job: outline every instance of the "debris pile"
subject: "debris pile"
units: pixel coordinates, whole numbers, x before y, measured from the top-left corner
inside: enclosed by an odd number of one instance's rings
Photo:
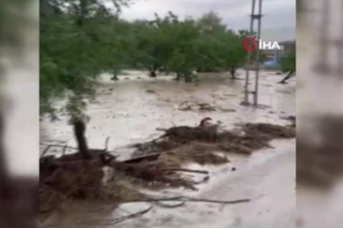
[[[90,150],[93,159],[84,160],[81,153],[68,154],[58,158],[51,156],[45,156],[40,159],[40,190],[39,195],[41,212],[49,211],[66,199],[83,199],[88,198],[107,199],[111,198],[120,202],[121,199],[116,189],[110,189],[102,183],[104,174],[102,168],[106,166],[114,169],[114,176],[128,177],[132,182],[146,185],[150,187],[184,187],[190,189],[195,189],[196,182],[182,175],[186,172],[207,174],[209,172],[183,169],[184,165],[191,162],[201,164],[221,164],[229,162],[227,156],[218,154],[226,152],[250,154],[255,150],[270,146],[267,143],[274,138],[291,138],[295,136],[295,128],[261,123],[242,125],[242,129],[246,134],[238,135],[230,131],[218,132],[214,126],[206,127],[200,127],[179,126],[166,129],[162,136],[152,141],[134,145],[136,151],[131,159],[120,162],[106,150]]]
[[[208,103],[200,102],[202,103],[193,103],[186,101],[184,102],[182,102],[178,107],[179,110],[184,111],[198,110],[199,111],[216,111],[217,109],[217,107]]]
[[[49,211],[58,206],[60,202],[70,198],[74,199],[97,198],[103,195],[103,190],[101,190],[102,184],[101,184],[103,173],[100,158],[91,160],[83,160],[80,153],[77,153],[69,155],[65,155],[59,158],[52,156],[47,156],[40,159],[40,178],[39,195],[40,211],[43,212]]]
[[[291,138],[295,137],[295,128],[291,126],[285,126],[263,123],[248,123],[241,126],[242,129],[245,134],[241,136],[230,131],[218,132],[215,126],[205,127],[199,127],[179,126],[170,128],[165,131],[164,135],[157,139],[146,143],[136,145],[137,149],[136,155],[141,155],[153,153],[158,153],[172,150],[177,152],[180,146],[197,144],[202,143],[207,143],[202,145],[204,148],[205,144],[212,152],[217,151],[224,151],[228,152],[249,154],[254,151],[269,146],[269,141],[275,138]]]
[[[236,109],[229,108],[223,107],[218,106],[218,105],[201,102],[197,103],[194,103],[186,101],[178,105],[178,110],[183,111],[195,111],[210,112],[215,111],[228,112],[233,113],[231,112],[236,112]]]

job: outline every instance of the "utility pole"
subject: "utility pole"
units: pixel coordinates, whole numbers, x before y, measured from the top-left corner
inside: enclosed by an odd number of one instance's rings
[[[255,74],[256,72],[255,79],[255,83],[254,100],[254,106],[257,106],[258,104],[258,95],[259,79],[260,61],[260,51],[258,47],[256,50],[256,57],[255,61],[256,65]],[[257,34],[257,40],[259,41],[261,37],[261,30],[262,6],[262,0],[259,0],[258,14],[255,15],[257,20],[258,25]]]
[[[251,60],[251,52],[248,52],[247,56],[246,65],[246,75],[245,79],[244,94],[244,101],[240,104],[245,105],[249,105],[249,74],[250,72],[249,67]],[[253,34],[254,30],[253,31],[254,20],[252,16],[255,10],[255,4],[256,0],[252,0],[252,6],[251,13],[252,11],[250,18],[250,31],[249,29],[250,34]]]
[[[257,0],[258,2],[258,10],[257,14],[255,13],[256,7],[256,0],[252,0],[252,5],[250,19],[250,34],[254,34],[254,23],[256,19],[258,24],[257,33],[257,38],[256,36],[257,41],[259,41],[261,36],[261,29],[262,7],[262,0]],[[249,84],[250,72],[249,68],[251,64],[251,58],[252,60],[251,52],[248,52],[246,65],[247,69],[246,70],[246,74],[244,90],[244,101],[240,104],[245,105],[249,105],[249,95],[251,92],[249,90]],[[259,76],[259,72],[260,62],[259,64],[260,55],[259,48],[256,49],[255,64],[256,71],[255,80],[255,90],[256,91],[252,92],[254,95],[253,105],[257,105],[258,103],[258,90]]]

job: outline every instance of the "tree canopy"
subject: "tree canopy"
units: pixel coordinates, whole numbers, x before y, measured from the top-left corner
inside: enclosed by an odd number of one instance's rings
[[[292,49],[285,53],[285,55],[281,58],[280,62],[281,70],[286,73],[293,72],[293,74],[296,70],[296,53],[295,49]]]
[[[158,71],[174,72],[181,79],[190,82],[194,80],[193,71],[208,72],[230,71],[234,77],[235,70],[245,64],[247,52],[243,48],[243,40],[250,34],[246,31],[240,31],[236,32],[228,29],[217,14],[210,12],[197,19],[189,18],[181,19],[171,12],[162,18],[156,14],[154,20],[145,20],[127,21],[120,17],[120,9],[130,2],[123,0],[114,0],[112,7],[97,0],[41,0],[41,21],[40,32],[41,54],[40,101],[41,114],[54,113],[54,99],[62,97],[66,97],[68,101],[67,109],[71,117],[82,117],[85,104],[85,98],[92,94],[96,78],[101,72],[111,72],[115,79],[118,72],[124,69],[144,69],[150,71],[150,76],[155,77]]]
[[[296,50],[294,49],[292,49],[285,53],[285,54],[281,59],[280,61],[281,71],[288,74],[278,83],[286,83],[286,81],[290,78],[295,75],[296,71]]]

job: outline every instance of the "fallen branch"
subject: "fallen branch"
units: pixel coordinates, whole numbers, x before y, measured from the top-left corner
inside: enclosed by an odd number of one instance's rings
[[[241,203],[250,202],[250,199],[241,199],[226,201],[212,200],[206,199],[190,198],[186,201],[193,202],[205,202],[210,203],[227,204],[236,204]]]
[[[40,143],[40,145],[43,145],[53,147],[61,147],[61,148],[65,147],[65,145],[53,144]],[[71,149],[78,150],[78,148],[74,147],[67,146],[66,148]]]
[[[108,145],[110,138],[111,137],[107,137],[105,143],[104,151],[106,151],[107,153],[108,149]]]
[[[66,144],[63,148],[62,153],[62,157],[65,155],[68,145]]]
[[[185,205],[186,201],[183,201],[183,202],[172,205],[168,204],[166,204],[159,202],[155,203],[159,206],[165,208],[175,208],[180,207],[184,205]]]
[[[184,169],[181,168],[177,169],[166,169],[161,171],[166,171],[166,172],[170,171],[175,172],[182,172],[195,173],[204,174],[208,175],[209,173],[208,171],[202,170],[196,170]]]
[[[51,147],[51,145],[47,145],[47,146],[44,150],[40,156],[40,158],[44,157],[48,151]]]
[[[194,202],[204,202],[209,203],[228,204],[236,204],[241,203],[250,202],[250,199],[241,199],[225,201],[216,200],[197,198],[195,198],[180,196],[176,197],[158,198],[153,198],[135,199],[125,201],[125,203],[134,202],[152,202],[171,201],[175,201]]]
[[[133,218],[139,216],[141,216],[149,212],[153,207],[151,205],[150,207],[146,209],[139,212],[134,213],[126,216],[120,217],[117,218],[113,220],[115,224],[119,223],[125,220]]]
[[[138,163],[144,160],[156,160],[160,155],[160,153],[152,153],[154,154],[145,155],[141,156],[128,159],[129,160],[121,161],[124,163]]]
[[[126,220],[131,219],[135,217],[141,216],[149,212],[153,207],[152,206],[148,207],[148,208],[138,212],[124,216],[112,219],[107,220],[105,219],[99,219],[95,220],[83,221],[76,224],[80,225],[84,225],[95,224],[98,226],[112,226],[115,224],[117,224]]]
[[[194,182],[194,184],[197,184],[195,185],[206,183],[210,178],[210,176],[205,176],[202,180],[198,182]]]

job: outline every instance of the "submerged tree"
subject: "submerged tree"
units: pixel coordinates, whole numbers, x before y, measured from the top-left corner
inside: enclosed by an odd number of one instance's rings
[[[295,49],[293,49],[289,51],[281,58],[280,63],[281,68],[282,72],[287,73],[287,75],[278,83],[284,84],[286,83],[288,79],[296,75],[296,53]]]
[[[85,117],[86,101],[94,92],[95,79],[101,72],[110,68],[117,70],[116,64],[120,65],[120,60],[124,60],[122,49],[123,46],[122,41],[113,31],[116,25],[116,13],[111,12],[109,8],[95,0],[62,0],[58,1],[42,0],[40,35],[41,52],[40,79],[40,110],[42,115],[47,113],[56,117],[56,110],[55,99],[66,97],[67,101],[65,108],[69,114],[70,122],[74,127],[74,133],[78,144],[79,152],[86,158],[90,158],[87,143],[85,136]],[[120,7],[121,1],[115,0],[115,7]]]
[[[170,11],[164,18],[156,14],[154,20],[142,20],[130,22],[120,18],[120,7],[127,1],[123,0],[115,0],[112,7],[97,0],[41,0],[40,43],[41,47],[40,68],[40,108],[41,114],[50,114],[58,117],[55,100],[61,98],[66,98],[67,102],[63,108],[67,110],[80,151],[85,157],[89,159],[87,143],[84,135],[86,116],[85,112],[87,101],[94,93],[97,76],[104,72],[110,72],[115,81],[119,72],[124,69],[143,69],[148,70],[151,77],[156,77],[159,71],[172,72],[177,75],[177,80],[183,80],[187,82],[198,81],[194,71],[220,72],[229,71],[234,79],[236,69],[244,65],[247,53],[243,47],[243,40],[248,33],[230,31],[221,21],[220,17],[213,13],[209,13],[197,20],[192,18],[180,19]]]

